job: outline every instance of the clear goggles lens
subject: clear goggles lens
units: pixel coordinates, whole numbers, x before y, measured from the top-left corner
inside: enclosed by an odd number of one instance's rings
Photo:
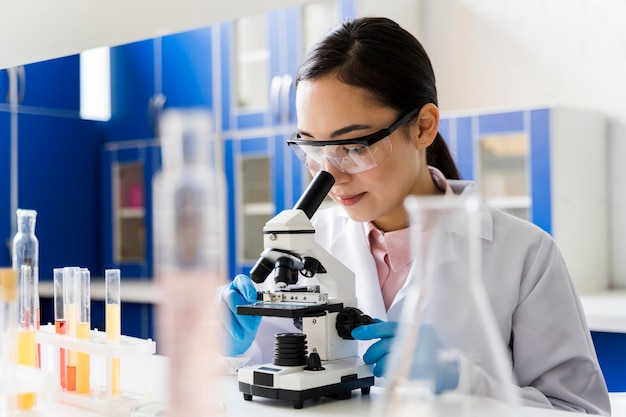
[[[335,167],[345,173],[350,174],[354,174],[366,171],[376,167],[384,161],[391,154],[392,146],[390,138],[387,136],[370,145],[350,143],[350,140],[346,140],[345,144],[321,145],[311,141],[311,145],[303,143],[304,141],[290,144],[295,153],[302,162],[310,169],[314,171],[318,171],[324,168],[327,161]]]

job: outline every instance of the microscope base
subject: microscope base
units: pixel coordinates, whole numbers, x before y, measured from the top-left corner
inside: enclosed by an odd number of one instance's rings
[[[301,409],[305,400],[327,397],[338,399],[351,399],[351,391],[359,388],[364,396],[370,393],[370,387],[374,385],[374,377],[369,366],[363,364],[355,365],[356,358],[348,358],[342,360],[323,362],[324,371],[312,371],[304,370],[304,366],[287,367],[268,364],[255,367],[243,368],[239,370],[239,389],[243,394],[244,400],[251,401],[253,396],[282,400],[292,401],[294,408]]]

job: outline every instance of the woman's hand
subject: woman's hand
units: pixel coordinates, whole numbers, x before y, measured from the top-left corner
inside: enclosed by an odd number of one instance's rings
[[[225,314],[220,315],[222,323],[230,337],[230,343],[229,356],[236,356],[245,353],[250,347],[256,336],[262,317],[258,316],[239,315],[236,310],[237,306],[253,303],[257,301],[257,291],[249,277],[240,273],[229,285],[220,288],[219,293],[220,302],[224,305]]]
[[[406,365],[410,367],[410,378],[428,380],[432,381],[434,392],[438,394],[444,391],[455,389],[458,385],[459,379],[459,367],[458,358],[447,358],[440,354],[444,348],[436,333],[435,328],[431,325],[425,324],[420,327],[417,347],[411,357],[406,357]],[[352,336],[359,340],[366,340],[381,339],[369,347],[363,357],[365,363],[374,365],[373,372],[376,377],[383,377],[388,369],[389,354],[392,348],[398,325],[398,322],[384,322],[376,318],[373,324],[360,326],[352,330]]]

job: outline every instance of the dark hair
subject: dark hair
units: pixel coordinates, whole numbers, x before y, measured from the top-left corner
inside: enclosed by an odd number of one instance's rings
[[[344,83],[368,90],[377,101],[384,105],[397,109],[399,117],[428,103],[438,104],[434,72],[429,58],[423,47],[415,37],[392,20],[386,18],[364,17],[344,21],[332,29],[310,49],[300,66],[296,79],[296,86],[301,81],[315,79],[333,73]],[[438,132],[435,140],[427,151],[427,163],[439,169],[448,179],[459,179],[459,173],[442,136]]]

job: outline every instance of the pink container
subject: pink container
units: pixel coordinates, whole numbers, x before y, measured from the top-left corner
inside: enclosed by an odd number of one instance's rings
[[[128,207],[135,208],[139,208],[143,207],[143,192],[142,187],[138,184],[130,184],[128,188]]]

